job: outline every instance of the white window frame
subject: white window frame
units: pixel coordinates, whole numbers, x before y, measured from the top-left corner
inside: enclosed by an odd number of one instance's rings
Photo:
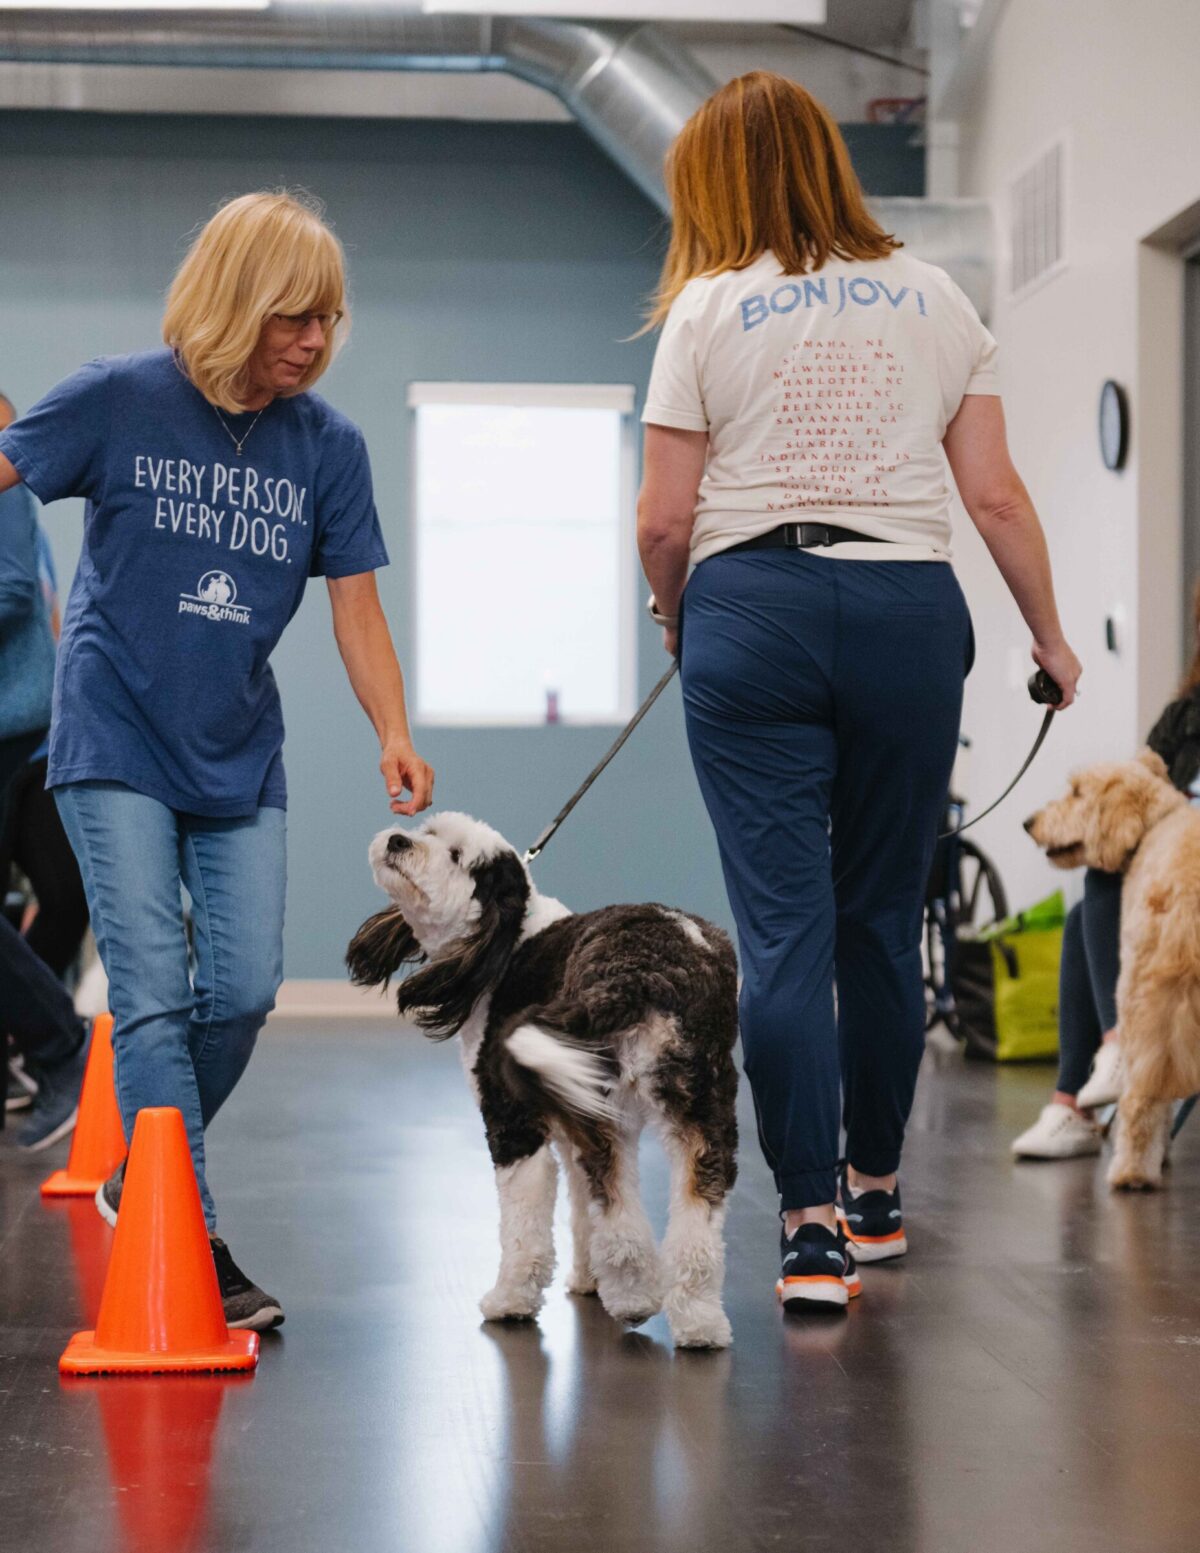
[[[635,572],[636,546],[636,434],[634,386],[623,384],[457,382],[414,381],[407,386],[408,444],[411,459],[409,497],[411,566],[409,596],[413,633],[413,721],[423,727],[538,728],[549,726],[620,726],[630,719],[637,706],[637,586]],[[620,415],[619,468],[617,670],[618,706],[611,717],[561,715],[557,725],[530,716],[429,713],[419,704],[422,604],[419,594],[421,525],[417,508],[418,458],[416,412],[421,406],[453,404],[612,410]],[[536,600],[526,600],[528,607],[536,607]],[[454,607],[451,600],[440,607]]]

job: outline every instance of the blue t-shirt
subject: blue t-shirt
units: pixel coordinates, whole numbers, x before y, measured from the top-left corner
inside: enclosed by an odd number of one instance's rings
[[[286,808],[282,712],[268,656],[299,605],[308,576],[344,577],[387,565],[363,438],[356,427],[313,392],[274,400],[248,432],[255,414],[223,416],[232,433],[245,440],[241,457],[213,407],[184,374],[169,349],[91,362],[69,378],[0,435],[0,448],[41,501],[86,497],[83,550],[66,609],[58,655],[47,786],[97,779],[116,780],[177,810],[216,818],[252,814],[260,806]]]
[[[54,667],[54,646],[46,610],[37,580],[36,517],[34,500],[25,488],[18,485],[0,493],[0,742],[43,730],[49,725]]]

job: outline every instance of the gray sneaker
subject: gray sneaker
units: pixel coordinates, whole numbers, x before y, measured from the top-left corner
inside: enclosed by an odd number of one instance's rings
[[[97,1190],[94,1201],[101,1217],[115,1229],[124,1182],[127,1161],[123,1161],[116,1171]]]
[[[9,1057],[7,1069],[6,1112],[11,1113],[30,1109],[38,1088],[37,1082],[26,1070],[20,1055]]]
[[[51,1067],[38,1065],[36,1071],[38,1091],[25,1124],[15,1140],[19,1148],[32,1152],[44,1149],[70,1134],[76,1125],[79,1101],[89,1044],[85,1038],[72,1057]]]
[[[210,1234],[210,1244],[216,1269],[227,1324],[230,1329],[268,1330],[283,1323],[285,1318],[280,1304],[248,1279],[236,1265],[226,1244],[216,1236]]]
[[[285,1317],[279,1302],[267,1294],[244,1275],[234,1262],[226,1244],[214,1235],[209,1237],[227,1324],[231,1328],[246,1328],[263,1331],[283,1323]],[[115,1228],[124,1184],[126,1160],[97,1191],[95,1198],[96,1207],[105,1221]]]

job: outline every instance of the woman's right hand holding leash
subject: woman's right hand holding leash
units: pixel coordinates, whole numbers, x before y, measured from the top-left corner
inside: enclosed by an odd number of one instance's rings
[[[1062,698],[1056,709],[1061,711],[1073,704],[1077,694],[1077,684],[1082,672],[1082,665],[1064,637],[1060,636],[1057,640],[1046,644],[1035,641],[1032,648],[1032,656],[1035,662],[1061,688]]]

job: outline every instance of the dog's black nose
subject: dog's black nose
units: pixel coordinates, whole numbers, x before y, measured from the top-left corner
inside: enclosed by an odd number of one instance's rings
[[[398,854],[412,847],[412,842],[408,835],[402,832],[394,832],[388,839],[386,850],[389,855]]]

